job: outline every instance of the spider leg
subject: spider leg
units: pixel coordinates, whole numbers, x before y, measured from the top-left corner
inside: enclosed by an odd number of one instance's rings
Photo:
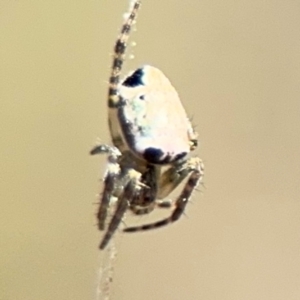
[[[134,197],[135,194],[139,191],[141,187],[140,178],[140,173],[133,170],[130,170],[128,174],[130,178],[130,179],[125,186],[123,191],[118,200],[116,209],[108,227],[108,228],[103,238],[99,247],[101,250],[105,248],[114,233],[118,227],[129,205],[130,200]]]
[[[118,159],[121,155],[121,153],[117,147],[112,146],[105,144],[99,144],[101,145],[96,145],[90,152],[91,155],[102,154],[108,154],[109,156],[109,161],[113,162],[113,163],[117,162]]]
[[[119,122],[118,117],[118,109],[120,106],[122,101],[121,100],[118,93],[118,87],[120,80],[120,75],[123,64],[129,36],[132,26],[137,17],[137,13],[139,9],[141,4],[139,0],[136,0],[128,17],[125,21],[123,25],[119,36],[115,44],[114,49],[114,54],[110,77],[109,80],[108,103],[109,111],[109,126],[110,132],[112,139],[114,145],[119,148],[122,153],[125,148],[125,145],[120,134]]]
[[[141,215],[150,213],[151,212],[156,208],[154,207],[164,208],[168,208],[172,207],[172,200],[168,199],[166,200],[157,200],[153,202],[149,205],[145,207],[141,206],[131,206],[130,208],[133,213],[137,215]]]
[[[170,199],[166,199],[164,200],[157,200],[156,202],[156,206],[160,208],[171,208],[172,206],[173,201]]]
[[[102,153],[108,154],[108,170],[105,176],[104,182],[104,186],[99,209],[97,215],[98,222],[98,226],[99,230],[104,230],[107,214],[110,203],[111,198],[115,188],[117,178],[118,179],[120,172],[120,168],[118,160],[121,155],[120,151],[115,147],[103,144],[102,145],[98,145],[93,148],[90,153],[93,155],[96,154],[104,154]]]
[[[102,195],[99,209],[97,215],[98,222],[98,226],[99,230],[104,230],[105,226],[105,221],[107,217],[108,210],[110,203],[111,198],[113,193],[116,179],[117,176],[118,178],[119,170],[114,170],[114,166],[109,166],[109,168],[106,176],[104,182],[104,187]]]
[[[130,209],[134,214],[139,215],[147,214],[153,211],[155,207],[155,202],[153,202],[147,206],[140,206],[132,205],[131,204]]]
[[[185,167],[190,164],[185,160],[178,162],[174,165],[163,172],[160,177],[159,184],[159,188],[157,198],[159,199],[163,199],[167,197],[172,191],[176,189],[183,180],[187,177],[190,172],[189,168]]]
[[[180,195],[175,202],[175,207],[170,217],[157,222],[145,225],[134,227],[125,228],[124,231],[127,232],[133,232],[153,229],[167,225],[178,220],[182,214],[194,190],[199,183],[202,179],[204,172],[204,167],[202,162],[199,158],[195,157],[196,158],[190,158],[186,163],[184,167],[178,171],[182,172],[182,176],[186,177],[189,175],[188,179]]]
[[[155,207],[164,208],[168,208],[172,207],[172,200],[155,200],[156,198],[160,199],[164,198],[168,195],[185,179],[187,175],[187,171],[184,167],[185,161],[183,161],[168,169],[164,171],[160,178],[158,186],[157,185],[157,179],[158,177],[156,173],[152,173],[155,167],[151,165],[152,169],[148,169],[148,172],[145,172],[142,177],[142,181],[148,186],[149,186],[148,195],[145,195],[145,193],[141,192],[138,199],[133,200],[130,207],[131,210],[134,214],[139,215],[147,214],[153,211]],[[145,197],[149,196],[148,197],[148,201],[145,201]],[[149,197],[152,191],[152,198]],[[153,192],[155,187],[155,194]],[[157,189],[159,185],[159,190]]]

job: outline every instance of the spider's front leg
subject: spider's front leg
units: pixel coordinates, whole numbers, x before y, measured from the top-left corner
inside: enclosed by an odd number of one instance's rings
[[[108,154],[108,169],[105,176],[104,181],[104,186],[103,191],[100,202],[100,206],[97,215],[98,222],[98,226],[99,230],[104,230],[106,217],[112,196],[114,191],[116,187],[116,183],[120,174],[120,166],[118,160],[121,155],[120,151],[116,147],[103,144],[102,145],[98,145],[93,148],[90,152],[91,155],[100,154]]]
[[[144,185],[140,182],[140,175],[142,174],[132,169],[128,171],[128,177],[129,177],[128,181],[124,187],[123,191],[119,197],[117,203],[116,209],[105,234],[99,247],[101,250],[105,248],[114,233],[118,227],[128,207],[130,202],[139,192]]]
[[[201,181],[203,177],[204,171],[204,166],[202,162],[198,157],[188,159],[182,166],[177,166],[177,170],[173,168],[170,169],[177,172],[177,176],[175,176],[175,173],[168,173],[169,175],[173,174],[176,179],[175,183],[172,185],[169,181],[168,186],[168,191],[173,190],[182,180],[188,176],[188,179],[180,195],[176,200],[174,204],[175,207],[170,217],[157,222],[145,225],[134,227],[125,228],[124,231],[127,232],[133,232],[153,229],[156,228],[161,227],[178,220],[182,214],[194,190]],[[172,172],[167,170],[166,172]]]

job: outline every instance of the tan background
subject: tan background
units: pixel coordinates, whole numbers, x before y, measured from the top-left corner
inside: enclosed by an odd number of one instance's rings
[[[299,1],[185,0],[145,0],[133,39],[138,44],[134,49],[135,59],[126,65],[128,70],[145,62],[160,67],[171,79],[199,131],[200,143],[199,155],[204,159],[206,168],[205,189],[193,196],[193,203],[188,205],[187,215],[176,224],[160,230],[139,234],[119,234],[117,241],[118,253],[112,299],[133,300],[146,299],[180,300],[185,299],[230,300],[300,300],[300,157],[300,100],[300,6]],[[53,1],[1,0],[0,5],[0,121],[1,139],[0,154],[1,166],[0,197],[1,201],[0,224],[0,300],[71,300],[95,299],[96,278],[101,258],[97,247],[101,237],[95,226],[95,195],[100,189],[99,180],[105,169],[104,157],[89,157],[88,152],[99,136],[104,142],[109,140],[106,121],[106,93],[112,47],[127,4],[125,0]],[[145,223],[154,219],[150,216],[126,219],[127,224]]]

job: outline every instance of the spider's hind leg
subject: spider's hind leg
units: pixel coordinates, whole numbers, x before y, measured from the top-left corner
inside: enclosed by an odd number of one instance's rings
[[[202,179],[204,172],[204,167],[202,162],[199,158],[196,157],[188,159],[185,164],[177,171],[182,175],[178,178],[178,182],[181,182],[185,177],[189,176],[187,181],[181,193],[174,203],[175,207],[170,217],[157,222],[145,225],[134,227],[125,228],[124,231],[127,232],[133,232],[153,229],[167,225],[178,220],[184,211],[187,204],[194,190]]]

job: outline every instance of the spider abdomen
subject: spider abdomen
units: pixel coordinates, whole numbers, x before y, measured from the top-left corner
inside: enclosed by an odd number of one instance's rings
[[[118,89],[122,102],[118,112],[121,130],[128,147],[138,156],[153,164],[167,164],[178,160],[190,152],[192,140],[195,140],[196,136],[176,91],[166,76],[158,69],[149,65],[145,65],[128,75]]]

